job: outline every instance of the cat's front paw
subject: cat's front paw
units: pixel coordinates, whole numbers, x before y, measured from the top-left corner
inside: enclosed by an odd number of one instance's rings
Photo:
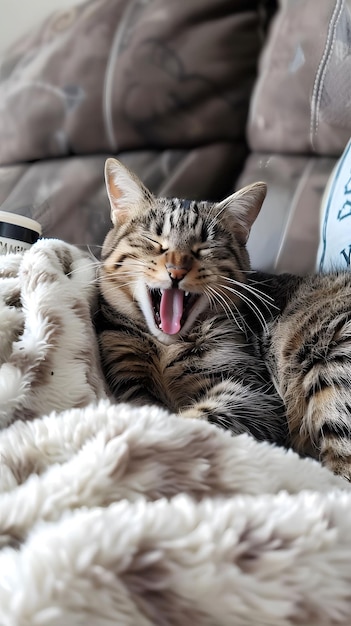
[[[325,440],[321,446],[320,459],[323,465],[335,474],[340,476],[351,482],[351,441],[347,441],[343,440],[337,440],[331,441]]]

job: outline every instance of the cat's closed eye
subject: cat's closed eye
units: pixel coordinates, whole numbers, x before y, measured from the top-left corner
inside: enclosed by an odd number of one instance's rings
[[[169,248],[168,249],[168,245],[164,242],[161,243],[161,242],[154,239],[147,235],[144,235],[144,239],[153,244],[153,248],[156,253],[159,254],[163,254],[167,252]]]
[[[208,245],[203,245],[199,246],[196,246],[192,248],[191,252],[192,256],[196,259],[198,259],[202,258],[206,256],[210,253],[210,246]]]

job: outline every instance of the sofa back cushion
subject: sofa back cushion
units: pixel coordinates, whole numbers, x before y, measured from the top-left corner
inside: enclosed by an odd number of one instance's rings
[[[311,153],[340,156],[351,134],[351,0],[280,0],[280,7],[273,20],[269,37],[260,59],[259,76],[252,99],[248,128],[249,147],[256,151],[288,153]]]
[[[150,148],[185,148],[223,141],[244,143],[249,98],[256,74],[256,66],[260,45],[257,4],[254,0],[149,0],[90,0],[69,10],[56,13],[10,49],[0,63],[0,164],[58,156]]]

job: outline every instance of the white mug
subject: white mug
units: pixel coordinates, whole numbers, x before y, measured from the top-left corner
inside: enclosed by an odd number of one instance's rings
[[[42,232],[41,225],[33,219],[16,214],[4,211],[0,211],[0,255],[4,255],[10,253],[14,253],[23,252],[31,247],[38,239],[41,235]]]

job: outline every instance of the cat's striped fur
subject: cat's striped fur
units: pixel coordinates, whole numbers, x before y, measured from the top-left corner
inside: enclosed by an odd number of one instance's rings
[[[107,236],[103,247],[100,280],[101,291],[100,310],[96,323],[104,371],[111,390],[117,399],[139,403],[160,403],[183,416],[207,419],[237,433],[248,431],[257,438],[285,444],[287,423],[289,428],[289,444],[300,453],[318,458],[334,472],[351,480],[351,276],[349,272],[324,276],[296,277],[288,275],[275,277],[249,272],[250,265],[245,245],[250,228],[260,209],[265,193],[265,184],[257,183],[238,192],[221,203],[187,202],[175,199],[155,199],[131,173],[115,160],[107,160],[106,179],[114,227]],[[161,304],[159,290],[165,290],[166,296]],[[171,314],[170,309],[182,309]]]
[[[258,359],[253,340],[244,329],[244,322],[239,313],[242,301],[250,302],[254,293],[258,302],[261,294],[253,287],[245,286],[249,264],[245,243],[252,223],[260,209],[267,188],[261,182],[242,190],[219,204],[154,198],[133,174],[117,161],[109,159],[106,165],[107,189],[111,204],[111,215],[114,226],[104,241],[100,274],[100,309],[96,322],[103,368],[110,389],[118,400],[136,403],[158,403],[183,416],[210,420],[236,433],[249,432],[257,438],[284,444],[286,440],[287,430],[281,401],[273,386],[263,359]],[[263,307],[271,306],[269,298],[262,298]]]
[[[300,278],[287,275],[265,279],[267,293],[273,293],[282,313],[268,325],[263,344],[263,353],[279,393],[285,402],[292,444],[297,451],[318,458],[335,473],[351,480],[351,274],[348,270],[322,275],[317,275]]]

